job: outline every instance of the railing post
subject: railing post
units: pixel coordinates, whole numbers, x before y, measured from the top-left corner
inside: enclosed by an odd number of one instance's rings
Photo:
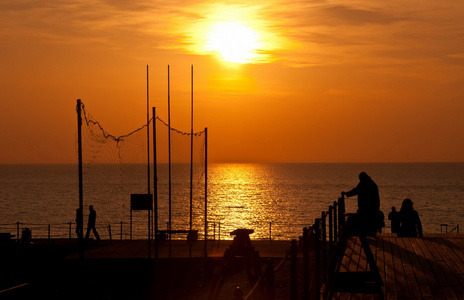
[[[309,229],[305,227],[303,230],[303,299],[305,300],[309,300],[309,288],[310,284],[309,271]]]
[[[124,239],[123,238],[123,221],[121,221],[120,224],[120,240]]]
[[[320,235],[321,237],[320,230],[320,219],[316,219],[315,221],[314,230],[314,236],[315,240],[314,244],[314,248],[315,256],[314,254],[315,263],[314,261],[315,269],[315,282],[315,289],[316,297],[313,299],[320,299],[321,277],[320,258]]]
[[[321,215],[321,235],[322,249],[322,253],[323,257],[322,258],[323,271],[325,274],[325,269],[326,271],[328,257],[327,252],[327,242],[326,223],[326,212],[322,212]]]
[[[333,250],[333,207],[331,204],[329,207],[329,214],[328,212],[329,218],[329,250],[331,254]]]
[[[72,222],[67,223],[69,224],[69,239],[73,238],[72,237]]]
[[[338,204],[335,200],[334,202],[333,205],[333,213],[334,211],[333,218],[333,224],[334,238],[334,242],[335,244],[338,240],[338,214],[337,212]]]
[[[111,224],[109,224],[108,227],[109,239],[111,243],[112,241],[112,235],[111,228]]]
[[[265,275],[266,273],[266,296],[267,296],[266,300],[274,300],[274,289],[275,291],[274,284],[274,268],[272,259],[269,258],[267,261]]]
[[[19,243],[20,237],[19,232],[20,234],[20,227],[19,229],[20,223],[18,220],[16,224],[17,226],[17,236],[16,234],[17,238],[17,243]]]
[[[217,239],[216,238],[216,222],[213,222],[213,240]]]
[[[220,242],[221,238],[221,224],[219,220],[218,225],[218,239]]]
[[[345,200],[343,195],[337,200],[339,200],[338,202],[339,210],[338,208],[339,226],[339,233],[343,232],[342,231],[342,229],[345,223]]]
[[[291,271],[290,287],[291,293],[291,300],[296,300],[297,298],[297,242],[294,238],[291,242],[290,252],[291,266],[290,265]]]
[[[48,225],[48,241],[50,244],[51,236],[51,227],[49,223]]]
[[[272,222],[269,222],[269,240],[272,240]]]

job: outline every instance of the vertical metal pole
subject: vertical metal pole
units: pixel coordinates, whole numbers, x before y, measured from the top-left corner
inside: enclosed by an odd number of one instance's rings
[[[269,240],[272,240],[272,222],[269,222]]]
[[[193,64],[191,67],[191,138],[190,145],[191,149],[190,154],[190,204],[189,225],[189,229],[192,230],[193,214],[193,145],[194,141],[193,137],[193,127],[194,125],[193,120],[194,116],[193,105]]]
[[[148,64],[146,68],[147,84],[147,99],[146,101],[147,105],[146,109],[147,139],[147,185],[147,194],[150,194],[150,142],[150,132],[149,121],[150,123],[149,114],[149,67]]]
[[[194,118],[193,109],[193,64],[191,67],[191,122],[190,143],[190,199],[189,220],[189,229],[192,230],[193,224],[193,148],[194,142],[193,127],[193,116]],[[192,244],[190,241],[189,246],[189,258],[191,258],[192,254]]]
[[[146,110],[147,132],[147,194],[150,195],[150,130],[149,121],[150,123],[149,114],[149,67],[148,64],[146,69],[147,83],[147,103]],[[148,210],[148,244],[148,258],[151,258],[151,220],[150,218],[151,214],[151,210]]]
[[[81,99],[77,99],[78,129],[78,165],[79,187],[79,205],[80,213],[79,219],[83,220],[83,168],[82,145],[82,106]],[[80,227],[78,231],[82,233],[78,237],[80,247],[79,252],[79,258],[82,259],[84,258],[83,239],[83,222],[79,222],[81,223],[77,225]]]
[[[204,170],[205,176],[205,188],[204,186],[205,192],[205,196],[204,194],[205,199],[204,218],[204,256],[207,257],[207,238],[208,230],[207,213],[208,203],[207,199],[208,191],[207,187],[208,185],[208,166],[207,161],[208,161],[207,157],[208,150],[207,143],[208,145],[207,134],[207,128],[205,128],[205,172]]]
[[[168,152],[169,168],[168,166],[169,174],[169,189],[168,187],[169,192],[168,219],[168,229],[169,251],[169,259],[171,256],[171,235],[169,231],[171,230],[171,212],[172,194],[171,187],[172,189],[171,176],[171,128],[170,115],[171,117],[170,110],[170,67],[168,64]]]
[[[154,227],[155,247],[155,258],[158,258],[158,241],[157,237],[158,231],[158,197],[157,180],[158,182],[157,173],[157,156],[156,133],[156,108],[154,107],[152,108],[153,130],[153,153],[154,167],[153,171],[154,177],[153,175],[154,185],[154,193],[153,191],[154,197]]]

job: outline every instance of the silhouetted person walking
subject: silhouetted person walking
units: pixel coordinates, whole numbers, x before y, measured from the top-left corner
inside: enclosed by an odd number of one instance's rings
[[[416,236],[422,237],[423,235],[422,230],[422,226],[420,218],[418,213],[413,207],[413,202],[409,199],[404,199],[399,213],[400,225],[398,236],[401,237],[418,237]]]
[[[360,181],[356,187],[351,190],[347,192],[342,192],[342,195],[349,197],[356,195],[358,196],[358,210],[360,224],[356,224],[359,230],[361,230],[365,233],[369,235],[375,235],[378,225],[378,212],[380,209],[380,199],[377,184],[364,172],[359,173],[359,179]]]
[[[80,208],[79,208],[77,209],[76,210],[76,220],[75,218],[76,225],[76,229],[75,231],[79,239],[83,238],[83,214]]]
[[[397,233],[399,232],[400,224],[399,213],[400,212],[396,211],[396,207],[393,206],[391,209],[393,210],[388,214],[388,220],[392,221],[391,222],[391,232],[393,233]]]
[[[85,238],[88,239],[90,234],[91,229],[92,230],[96,239],[99,240],[100,240],[100,238],[95,226],[96,220],[96,212],[91,204],[89,207],[90,214],[89,212],[88,223],[88,224],[86,236]]]

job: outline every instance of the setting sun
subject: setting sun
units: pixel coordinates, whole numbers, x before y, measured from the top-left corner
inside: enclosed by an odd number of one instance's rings
[[[257,32],[237,22],[220,22],[214,24],[212,27],[208,37],[208,42],[205,48],[209,51],[217,51],[219,54],[222,60],[230,62],[243,63],[250,63],[257,55],[256,51],[259,49],[259,37]]]

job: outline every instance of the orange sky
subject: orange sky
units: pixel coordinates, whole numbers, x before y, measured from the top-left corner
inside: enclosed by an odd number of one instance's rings
[[[190,94],[190,65],[195,66],[195,126],[198,131],[209,127],[209,160],[225,162],[389,162],[464,161],[464,2],[427,0],[375,2],[369,1],[242,1],[161,1],[15,0],[0,2],[0,163],[76,162],[76,99],[81,98],[89,111],[113,135],[126,134],[146,121],[146,65],[150,66],[150,101],[164,119],[167,113],[167,64],[171,66],[172,126],[189,132]],[[256,33],[258,41],[248,63],[227,63],[208,45],[209,33],[218,22],[237,22]],[[239,43],[232,34],[222,34],[231,45]]]

